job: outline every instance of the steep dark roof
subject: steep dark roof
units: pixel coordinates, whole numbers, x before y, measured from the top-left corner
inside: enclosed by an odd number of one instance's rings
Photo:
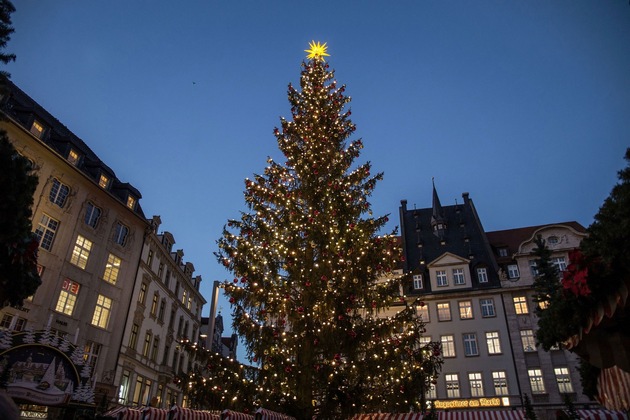
[[[45,131],[39,140],[63,157],[67,156],[71,147],[82,155],[77,168],[97,184],[101,173],[107,175],[111,180],[111,186],[109,192],[126,206],[127,194],[130,193],[138,200],[142,197],[139,191],[129,183],[124,183],[116,177],[115,172],[100,159],[84,141],[73,133],[64,125],[24,92],[8,79],[4,79],[3,82],[8,92],[0,103],[0,109],[7,115],[23,127],[26,131],[30,131],[34,119],[45,126]],[[135,206],[134,212],[144,219],[145,217],[139,202]]]
[[[447,252],[469,260],[469,266],[472,273],[476,267],[487,267],[489,283],[479,284],[473,274],[473,288],[492,288],[500,286],[500,281],[496,272],[496,265],[486,236],[473,204],[467,193],[463,193],[464,203],[448,206],[440,206],[442,222],[447,225],[441,235],[436,234],[432,226],[437,194],[434,189],[433,207],[410,210],[406,209],[406,201],[402,200],[400,209],[401,225],[401,235],[405,252],[405,271],[428,275],[427,265]],[[430,283],[425,280],[425,292],[429,291]]]
[[[580,233],[585,233],[586,229],[579,223],[575,221],[568,221],[570,222],[553,223],[549,224],[525,227],[503,230],[487,232],[486,234],[491,245],[496,255],[498,256],[498,249],[503,248],[507,248],[508,256],[510,256],[517,252],[520,245],[525,241],[531,238],[535,232],[542,228],[559,225],[567,226]]]

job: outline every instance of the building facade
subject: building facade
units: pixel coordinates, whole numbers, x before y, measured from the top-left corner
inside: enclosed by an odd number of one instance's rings
[[[200,276],[193,277],[194,267],[182,261],[183,252],[170,249],[175,242],[170,233],[158,234],[159,218],[147,220],[140,205],[141,193],[130,184],[124,182],[80,139],[13,83],[7,80],[7,90],[0,99],[0,108],[5,117],[0,123],[17,152],[29,159],[40,181],[34,196],[32,225],[39,242],[38,263],[42,283],[34,295],[25,300],[22,307],[6,307],[0,310],[0,328],[13,331],[48,330],[84,349],[84,360],[90,364],[92,382],[97,404],[122,401],[143,403],[170,399],[182,404],[182,398],[172,384],[173,374],[189,368],[188,358],[177,349],[176,340],[183,337],[193,338],[198,334],[202,307],[205,301],[199,292]],[[123,390],[122,384],[129,366],[133,366],[133,372]],[[135,333],[138,339],[135,346],[129,345]],[[142,387],[136,389],[141,377]],[[153,306],[157,295],[157,309]]]
[[[534,238],[541,234],[553,252],[552,261],[563,271],[568,263],[568,251],[577,248],[586,230],[576,222],[571,222],[486,233],[469,194],[464,192],[462,204],[442,206],[434,186],[432,207],[411,210],[404,199],[400,206],[401,236],[405,256],[404,271],[411,277],[404,292],[407,299],[416,305],[418,312],[426,323],[426,341],[441,341],[444,359],[443,369],[436,385],[427,393],[427,400],[432,400],[438,409],[461,409],[523,406],[523,395],[528,395],[540,418],[555,418],[555,411],[564,407],[565,394],[577,404],[595,404],[582,394],[576,356],[569,352],[559,349],[546,352],[536,346],[535,334],[537,321],[533,305],[533,283],[535,275]]]

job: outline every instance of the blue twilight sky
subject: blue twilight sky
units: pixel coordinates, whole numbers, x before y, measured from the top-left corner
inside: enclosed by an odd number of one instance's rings
[[[17,11],[13,16],[15,32],[6,50],[17,54],[17,61],[7,66],[14,82],[83,140],[114,170],[120,179],[137,187],[143,195],[141,203],[148,217],[158,213],[168,230],[204,279],[203,293],[209,299],[212,281],[231,277],[212,256],[224,223],[244,209],[244,178],[263,171],[267,156],[280,157],[273,131],[281,116],[291,117],[285,91],[289,82],[298,83],[301,63],[310,40],[327,42],[338,82],[346,84],[357,134],[366,144],[359,161],[372,160],[374,170],[386,173],[371,199],[376,215],[391,213],[391,228],[398,224],[399,201],[406,198],[410,208],[431,206],[431,177],[435,180],[443,206],[453,204],[469,191],[487,231],[572,220],[588,225],[617,180],[616,172],[626,165],[622,157],[630,142],[630,6],[627,0],[506,0],[287,1],[145,0],[75,1],[14,0]],[[221,301],[224,315],[230,312],[228,303]]]

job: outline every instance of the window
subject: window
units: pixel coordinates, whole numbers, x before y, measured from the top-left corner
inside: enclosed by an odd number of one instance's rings
[[[447,275],[445,270],[440,270],[436,271],[436,276],[437,286],[440,287],[447,286],[448,284],[448,280]]]
[[[73,149],[70,149],[68,156],[68,161],[72,164],[76,166],[78,165],[79,159],[80,156],[79,156],[78,152]]]
[[[416,306],[417,315],[423,320],[421,321],[425,322],[425,323],[430,321],[429,314],[429,308],[427,304],[423,303],[422,303]]]
[[[51,187],[49,195],[49,200],[54,204],[62,208],[63,208],[65,204],[70,191],[70,188],[66,185],[61,183],[57,178],[53,178]]]
[[[164,321],[164,316],[166,304],[166,300],[164,299],[162,299],[160,303],[160,306],[158,316],[158,320],[162,322]]]
[[[138,298],[138,302],[144,305],[145,304],[147,288],[148,287],[146,283],[142,283]]]
[[[492,317],[496,316],[495,310],[494,303],[493,299],[489,298],[487,299],[480,299],[480,305],[481,309],[482,317],[486,318],[487,317]]]
[[[465,356],[475,356],[479,355],[478,348],[477,338],[475,333],[466,333],[462,335],[463,339],[464,347],[464,352]]]
[[[437,303],[438,320],[441,321],[450,321],[451,319],[450,304],[447,302],[443,303]]]
[[[437,399],[437,395],[436,386],[433,384],[429,384],[429,388],[426,392],[425,394],[425,398],[428,402],[428,400],[433,400]]]
[[[110,253],[106,264],[105,269],[103,276],[103,280],[107,282],[112,284],[116,284],[117,279],[119,272],[121,264],[121,259]]]
[[[445,377],[447,393],[447,398],[460,398],[459,383],[458,374],[446,374]]]
[[[109,318],[112,305],[112,300],[104,296],[99,294],[97,300],[91,324],[98,327],[103,328],[107,328]]]
[[[505,247],[501,247],[503,248],[499,248],[498,251],[499,257],[507,257],[508,255],[508,249]]]
[[[520,277],[520,273],[518,267],[518,265],[514,264],[512,264],[507,266],[508,272],[508,278],[513,279],[518,278]]]
[[[504,395],[508,395],[508,391],[506,375],[505,371],[496,371],[492,372],[494,391],[496,396]]]
[[[558,237],[556,236],[551,236],[547,238],[547,244],[552,245],[556,245],[558,242]]]
[[[523,349],[526,352],[531,352],[536,351],[536,344],[534,336],[533,330],[529,329],[527,330],[521,330],[520,332]]]
[[[122,224],[118,222],[116,225],[115,235],[114,238],[114,242],[118,244],[118,245],[125,246],[127,237],[129,232],[129,228]]]
[[[105,189],[107,189],[107,188],[109,184],[109,179],[106,175],[102,174],[100,174],[99,181],[99,186]]]
[[[139,327],[135,322],[132,326],[129,340],[128,347],[136,351],[138,333],[139,331]]]
[[[148,253],[147,257],[147,261],[146,262],[148,267],[151,269],[152,264],[153,260],[153,255],[154,255],[152,250],[149,250]]]
[[[44,131],[44,126],[37,121],[35,119],[32,124],[30,131],[32,134],[41,139]]]
[[[486,340],[489,354],[500,354],[502,353],[500,340],[498,331],[494,331],[492,332],[486,332]]]
[[[537,276],[538,275],[537,262],[536,260],[529,260],[529,263],[530,271],[533,276]]]
[[[120,404],[127,404],[128,392],[129,394],[130,378],[131,372],[128,370],[124,370],[122,376],[118,394],[118,400]]]
[[[479,371],[474,373],[470,373],[468,374],[471,396],[472,397],[484,397],[483,386],[482,375]]]
[[[186,304],[187,296],[187,292],[185,288],[183,291],[183,292],[181,301],[183,306],[184,305]]]
[[[478,282],[481,283],[487,283],[488,281],[487,268],[477,268],[477,274]]]
[[[560,393],[572,393],[574,392],[570,378],[569,372],[568,368],[564,367],[556,368],[555,367],[554,371],[556,378],[558,389]]]
[[[170,350],[170,347],[167,342],[164,347],[164,351],[162,360],[161,364],[165,366],[168,366],[168,358]]]
[[[60,222],[56,220],[45,214],[43,214],[41,219],[35,232],[35,234],[40,244],[40,247],[46,250],[50,251],[52,247],[55,236]]]
[[[517,297],[513,297],[513,300],[515,308],[516,314],[529,314],[526,297],[524,296],[515,296]]]
[[[145,337],[142,354],[144,357],[148,357],[151,344],[152,335],[151,332],[146,332]]]
[[[6,329],[10,329],[12,321],[14,317],[13,315],[4,313],[2,320],[0,323],[0,327]]]
[[[465,319],[472,319],[473,317],[472,305],[472,301],[461,301],[457,304],[459,304],[459,311],[460,319],[464,320]]]
[[[560,272],[565,271],[567,267],[565,257],[551,257],[551,262]]]
[[[71,257],[70,262],[75,265],[82,269],[86,268],[89,256],[93,243],[82,236],[78,234],[75,244]]]
[[[416,289],[422,289],[423,286],[422,281],[422,275],[418,274],[417,275],[413,275],[413,288]]]
[[[157,313],[159,298],[159,293],[157,292],[155,292],[153,298],[150,312],[151,316],[155,317]]]
[[[58,312],[63,313],[67,315],[72,315],[73,311],[80,288],[79,284],[68,279],[64,279],[62,285],[62,289],[58,298],[55,310]]]
[[[164,284],[166,288],[170,288],[169,287],[170,282],[171,274],[170,270],[167,269],[166,273],[166,277],[164,279]],[[161,278],[161,275],[160,276]]]
[[[442,345],[443,358],[444,357],[454,357],[456,356],[455,351],[454,336],[452,335],[445,335],[440,337],[440,341]]]
[[[150,356],[151,361],[156,362],[159,348],[160,339],[159,337],[155,337],[153,341],[153,344],[151,354],[151,358]]]
[[[136,200],[133,196],[129,195],[127,198],[127,204],[126,202],[127,207],[133,210],[135,208]]]
[[[102,212],[100,208],[96,206],[91,202],[87,202],[84,222],[89,226],[95,229],[97,225]]]
[[[158,270],[157,275],[161,280],[162,278],[163,271],[164,267],[164,264],[160,262]],[[170,276],[170,271],[167,270],[167,278],[169,274]]]
[[[529,369],[528,372],[529,379],[532,393],[535,394],[545,393],[545,388],[541,369]]]
[[[452,270],[454,282],[455,285],[464,285],[465,281],[464,270],[460,268],[458,268]]]
[[[91,367],[92,374],[95,371],[98,359],[102,346],[101,344],[90,341],[87,341],[84,347],[84,352],[83,359],[85,363]]]

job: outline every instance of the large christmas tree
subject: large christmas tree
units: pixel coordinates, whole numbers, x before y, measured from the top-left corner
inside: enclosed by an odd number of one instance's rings
[[[257,401],[266,408],[282,411],[300,418],[346,418],[355,413],[375,410],[404,412],[420,408],[423,391],[435,377],[441,365],[439,344],[420,344],[424,326],[417,316],[414,304],[409,304],[401,294],[404,277],[394,274],[402,256],[395,232],[378,237],[378,232],[387,222],[387,217],[373,217],[368,199],[382,174],[372,174],[370,162],[353,165],[363,146],[361,139],[349,140],[355,129],[346,106],[350,100],[325,61],[326,44],[312,42],[302,69],[299,90],[290,85],[288,91],[292,120],[281,119],[281,127],[275,129],[275,135],[286,162],[279,163],[270,158],[263,174],[245,180],[245,200],[249,210],[237,220],[229,220],[219,244],[218,260],[234,274],[233,282],[225,283],[225,291],[232,303],[234,328],[244,341],[249,359],[260,367],[257,383]]]

